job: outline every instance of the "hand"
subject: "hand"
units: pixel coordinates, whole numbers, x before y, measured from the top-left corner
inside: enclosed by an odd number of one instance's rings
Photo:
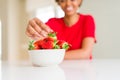
[[[37,18],[32,18],[34,19],[29,20],[26,30],[26,32],[27,36],[28,36],[35,40],[42,39],[46,37],[47,37],[47,35],[48,33],[53,31],[54,30],[50,29],[50,27],[42,22],[42,21]]]

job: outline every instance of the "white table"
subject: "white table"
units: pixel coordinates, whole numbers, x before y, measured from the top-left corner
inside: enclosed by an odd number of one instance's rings
[[[1,80],[120,80],[120,60],[109,60],[105,59],[107,60],[91,60],[93,61],[85,60],[66,60],[62,62],[59,66],[43,67],[35,67],[26,62],[21,62],[23,63],[13,65],[9,65],[5,62],[2,62],[1,67]]]

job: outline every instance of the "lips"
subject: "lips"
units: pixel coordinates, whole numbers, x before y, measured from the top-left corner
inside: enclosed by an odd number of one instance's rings
[[[70,6],[66,8],[66,11],[72,11],[74,9],[72,8],[74,7]]]

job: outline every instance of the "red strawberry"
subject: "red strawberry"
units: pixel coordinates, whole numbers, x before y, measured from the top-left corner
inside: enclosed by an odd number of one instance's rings
[[[54,43],[54,39],[52,37],[48,37],[43,40],[45,41],[53,41]]]
[[[59,40],[57,43],[57,45],[59,45],[61,49],[66,49],[67,51],[70,47],[70,45],[66,42],[62,40]]]
[[[54,47],[54,42],[52,41],[44,41],[42,45],[40,46],[44,49],[53,49]]]
[[[28,49],[31,50],[46,49],[64,49],[68,50],[69,49],[71,45],[66,42],[62,40],[57,40],[56,32],[52,32],[48,34],[48,37],[41,40],[35,41],[36,42],[32,41],[30,42],[29,47]]]
[[[35,44],[34,46],[34,50],[36,50],[40,49],[39,45]]]
[[[34,43],[34,48],[35,50],[40,49],[41,49],[41,45],[43,44],[43,40],[39,40],[35,42]]]

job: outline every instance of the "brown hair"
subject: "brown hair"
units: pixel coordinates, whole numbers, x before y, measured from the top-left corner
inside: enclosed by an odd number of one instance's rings
[[[82,4],[82,1],[84,0],[81,0],[81,5],[80,3],[79,8]],[[54,0],[59,4],[58,2],[60,1],[58,0]]]
[[[60,0],[55,0],[57,2]]]

